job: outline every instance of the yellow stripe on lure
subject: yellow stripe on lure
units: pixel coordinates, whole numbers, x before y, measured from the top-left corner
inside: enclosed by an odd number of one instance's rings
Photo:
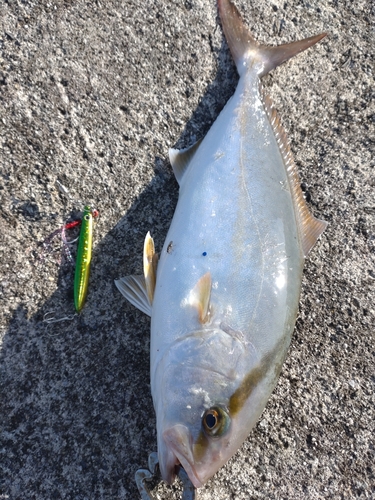
[[[80,312],[83,307],[87,297],[90,268],[92,253],[93,225],[93,212],[90,206],[85,206],[83,215],[79,240],[76,264],[74,284],[74,302],[76,311]]]

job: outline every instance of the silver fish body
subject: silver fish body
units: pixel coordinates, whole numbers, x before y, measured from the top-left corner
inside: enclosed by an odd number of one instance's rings
[[[199,488],[237,451],[260,416],[275,385],[291,339],[298,307],[304,257],[326,225],[309,214],[301,193],[294,163],[282,128],[269,100],[262,95],[259,77],[293,55],[316,42],[320,37],[288,45],[287,55],[258,45],[243,25],[236,8],[227,0],[220,0],[219,7],[224,29],[240,74],[240,79],[236,90],[202,142],[183,152],[171,150],[170,159],[180,185],[179,201],[157,267],[156,279],[148,296],[151,309],[142,308],[151,315],[151,388],[157,420],[159,462],[163,479],[173,482],[176,464],[182,464],[194,485]],[[117,284],[126,297],[139,307],[140,298],[134,299],[134,288],[124,281]],[[140,287],[151,289],[146,272],[146,280],[138,283]]]
[[[158,423],[158,450],[170,446],[191,477],[194,473],[197,486],[211,476],[210,464],[226,463],[228,446],[215,446],[198,473],[192,463],[186,463],[178,444],[174,444],[173,425],[185,425],[194,443],[199,437],[203,410],[218,403],[226,404],[252,370],[264,369],[264,375],[251,392],[239,416],[237,430],[232,422],[233,434],[225,437],[234,453],[246,437],[262,411],[273,388],[293,330],[298,306],[302,270],[304,258],[285,169],[273,131],[263,107],[257,78],[247,74],[197,150],[181,183],[179,199],[166,242],[173,241],[173,252],[169,254],[165,245],[159,261],[151,323],[151,383]],[[208,272],[212,275],[210,319],[201,325],[191,294],[200,278]],[[165,477],[174,468],[166,465]],[[169,461],[174,463],[175,459],[171,454]]]

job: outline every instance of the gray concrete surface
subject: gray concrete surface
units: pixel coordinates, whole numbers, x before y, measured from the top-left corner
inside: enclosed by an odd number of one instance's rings
[[[150,229],[160,250],[179,194],[167,157],[168,146],[186,146],[204,135],[235,88],[237,76],[221,31],[214,0],[156,1],[2,0],[0,6],[0,275],[1,292],[0,499],[138,499],[133,472],[147,464],[148,453],[156,449],[155,420],[149,388],[149,319],[121,298],[112,281],[118,276],[141,271],[143,237]],[[268,43],[282,43],[327,30],[330,38],[274,71],[264,82],[280,113],[288,133],[312,211],[330,224],[306,263],[299,316],[289,354],[278,385],[255,430],[232,460],[200,491],[200,499],[331,499],[374,498],[374,355],[375,213],[374,140],[375,118],[374,91],[374,3],[368,1],[242,0],[238,6],[259,40]],[[99,208],[101,216],[95,227],[94,255],[88,303],[78,318],[50,325],[43,323],[44,314],[52,311],[57,319],[73,313],[73,265],[61,254],[59,240],[55,240],[55,251],[46,255],[38,243],[89,202]],[[158,499],[179,499],[179,486],[160,485],[155,490]]]

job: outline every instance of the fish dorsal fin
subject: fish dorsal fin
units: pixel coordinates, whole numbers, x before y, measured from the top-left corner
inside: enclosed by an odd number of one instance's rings
[[[115,280],[115,284],[118,289],[127,300],[136,307],[143,312],[149,316],[151,316],[152,308],[148,298],[145,279],[144,276],[131,275],[126,277]]]
[[[149,232],[145,236],[143,255],[143,267],[144,271],[145,283],[149,302],[152,306],[153,301],[154,293],[156,282],[156,273],[158,258],[158,256],[155,252],[154,241]]]
[[[210,272],[207,272],[199,279],[194,287],[191,291],[189,297],[189,304],[197,309],[198,313],[198,319],[201,324],[205,324],[209,320],[210,312],[210,300],[212,283],[211,276]]]
[[[171,148],[169,151],[169,157],[175,176],[177,180],[180,185],[185,172],[187,171],[188,167],[202,140],[203,139],[199,139],[196,143],[189,147],[181,150]]]
[[[319,237],[327,227],[327,223],[314,217],[310,212],[303,195],[297,169],[287,137],[286,133],[281,123],[281,121],[270,97],[262,91],[264,105],[281,153],[285,165],[290,191],[291,192],[297,220],[298,229],[301,237],[303,251],[305,258]]]

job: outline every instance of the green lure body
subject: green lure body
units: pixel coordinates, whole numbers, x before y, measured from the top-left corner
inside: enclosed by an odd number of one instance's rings
[[[80,312],[84,305],[87,296],[92,252],[93,226],[93,218],[91,206],[85,206],[84,211],[79,239],[78,249],[76,263],[74,285],[74,302],[76,311]]]

